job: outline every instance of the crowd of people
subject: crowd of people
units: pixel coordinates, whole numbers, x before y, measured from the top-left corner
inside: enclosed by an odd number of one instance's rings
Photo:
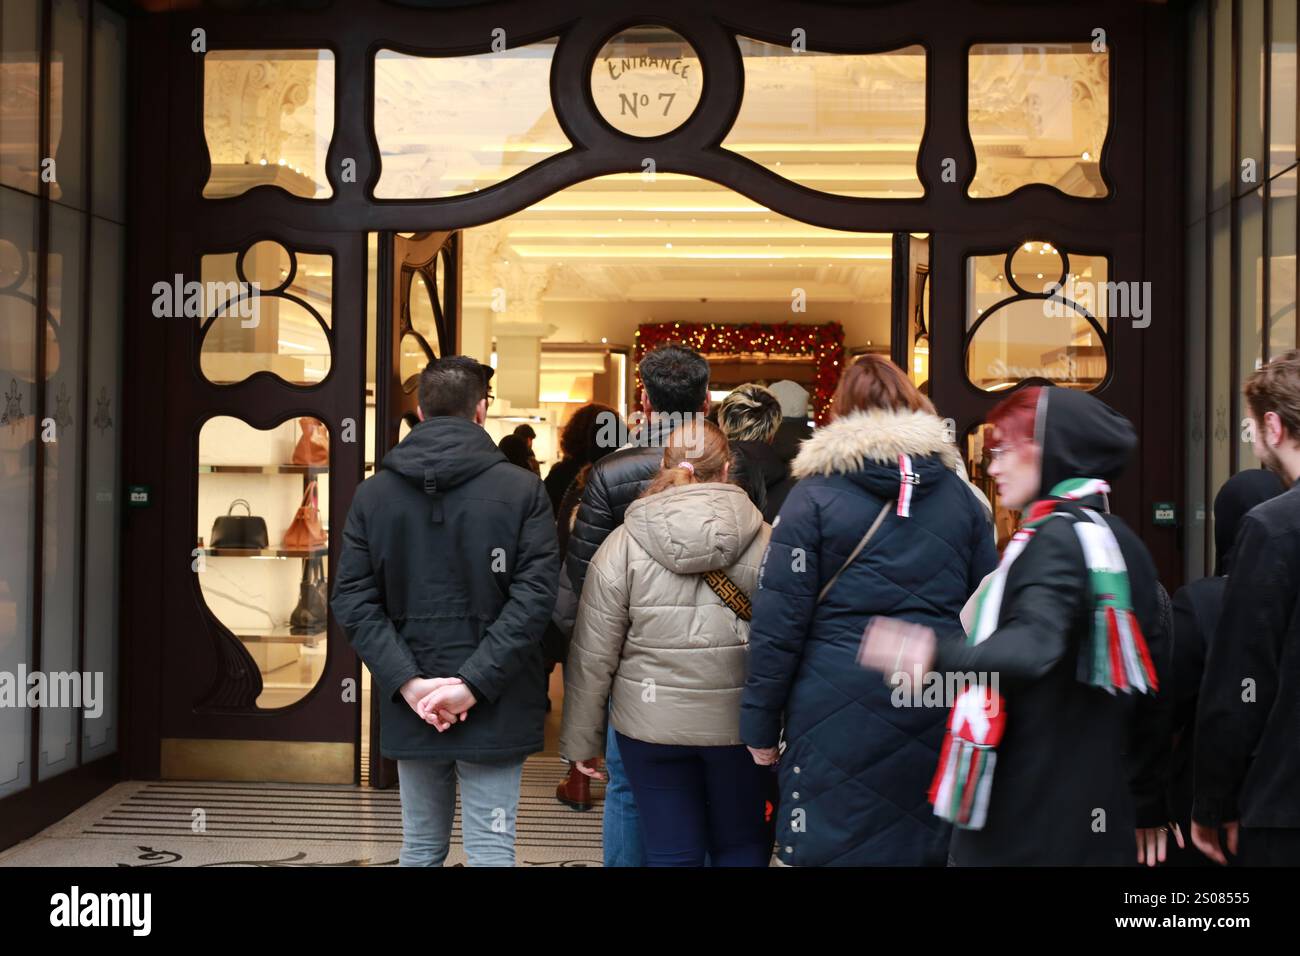
[[[662,345],[640,361],[642,421],[629,434],[610,407],[587,404],[568,418],[557,460],[542,480],[528,433],[507,436],[498,447],[483,428],[491,369],[463,355],[432,360],[419,379],[420,422],[358,490],[347,521],[331,606],[380,693],[382,753],[398,762],[403,820],[402,865],[441,865],[448,855],[458,783],[469,865],[512,865],[523,759],[542,749],[549,672],[560,665],[564,679],[559,749],[571,765],[555,796],[579,812],[595,807],[592,780],[603,781],[603,855],[605,866],[1300,864],[1300,350],[1265,363],[1244,386],[1260,464],[1230,478],[1214,500],[1215,574],[1167,594],[1141,538],[1110,510],[1111,485],[1130,462],[1138,437],[1127,419],[1085,391],[1024,385],[989,412],[988,468],[1001,506],[1019,512],[1019,527],[999,555],[989,499],[973,484],[932,403],[885,357],[866,355],[844,370],[825,426],[809,429],[807,394],[796,382],[741,385],[711,407],[708,361],[684,345]]]

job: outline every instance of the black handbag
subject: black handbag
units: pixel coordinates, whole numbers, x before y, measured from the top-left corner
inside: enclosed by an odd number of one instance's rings
[[[210,547],[215,548],[257,550],[266,549],[270,543],[266,521],[261,517],[252,515],[249,502],[241,498],[232,502],[226,515],[217,517],[212,528]],[[244,515],[233,514],[234,507],[242,503],[248,513]]]
[[[300,585],[300,595],[298,603],[290,617],[290,633],[296,635],[318,633],[326,629],[327,599],[327,587],[322,558],[312,558],[304,561],[303,575]]]

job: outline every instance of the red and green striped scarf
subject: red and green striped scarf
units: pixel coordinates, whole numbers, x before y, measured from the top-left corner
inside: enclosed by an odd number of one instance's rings
[[[1155,692],[1158,680],[1138,621],[1133,611],[1127,571],[1117,540],[1101,515],[1076,503],[1088,497],[1107,494],[1111,489],[1105,480],[1077,478],[1064,481],[1052,488],[1048,498],[1032,503],[1025,522],[1006,547],[998,567],[983,583],[971,602],[972,614],[967,627],[967,642],[978,645],[996,632],[1009,569],[1047,520],[1060,516],[1072,521],[1088,567],[1093,624],[1078,658],[1078,679],[1110,693]],[[987,686],[980,683],[963,691],[954,702],[938,767],[928,794],[937,815],[965,829],[981,829],[985,823],[997,748],[1005,728],[1004,700]]]

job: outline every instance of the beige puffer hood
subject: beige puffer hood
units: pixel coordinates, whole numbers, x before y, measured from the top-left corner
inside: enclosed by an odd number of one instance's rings
[[[652,743],[706,746],[739,745],[739,698],[747,676],[749,624],[737,616],[706,583],[702,573],[721,569],[742,593],[752,595],[770,530],[742,488],[728,483],[698,483],[672,488],[632,503],[621,526],[608,537],[594,556],[583,589],[565,672],[566,683],[560,750],[572,760],[603,755],[607,706],[616,731]]]
[[[718,483],[700,483],[679,486],[633,502],[626,511],[624,523],[633,539],[660,565],[679,574],[696,574],[729,567],[739,559],[763,523],[762,516],[740,486]]]

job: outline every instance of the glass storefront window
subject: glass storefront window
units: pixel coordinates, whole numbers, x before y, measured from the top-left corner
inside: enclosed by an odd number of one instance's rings
[[[120,223],[125,220],[125,190],[124,177],[126,28],[123,19],[100,4],[96,4],[93,26],[92,52],[93,87],[90,119],[94,153],[92,168],[92,201],[94,214]]]
[[[380,199],[437,198],[474,192],[502,182],[545,159],[571,148],[550,102],[550,69],[557,39],[551,39],[494,53],[457,57],[416,56],[380,48],[374,59],[375,92],[374,109],[375,136],[380,150],[381,172],[373,194]]]
[[[103,698],[94,709],[83,713],[82,756],[86,763],[117,750],[118,598],[120,571],[118,514],[122,511],[119,484],[119,439],[121,424],[122,281],[125,251],[124,228],[97,218],[92,220],[90,321],[88,342],[87,417],[85,460],[85,601],[83,670],[103,675]]]
[[[1257,189],[1237,199],[1233,207],[1237,222],[1237,348],[1238,364],[1235,380],[1244,383],[1251,373],[1262,364],[1264,271],[1263,196],[1262,190]],[[1241,388],[1233,391],[1234,440],[1240,443],[1237,456],[1237,469],[1256,467],[1246,423],[1247,411]]]
[[[916,165],[926,117],[926,57],[924,47],[915,45],[884,53],[860,54],[795,53],[790,47],[737,36],[743,59],[746,85],[740,111],[722,146],[785,178],[818,191],[840,195],[877,198],[920,197],[924,192]]]
[[[1275,357],[1297,346],[1297,308],[1296,234],[1297,171],[1294,165],[1290,170],[1274,179],[1270,185],[1269,297],[1268,358]]]
[[[614,129],[631,136],[652,137],[665,134],[681,126],[693,113],[700,100],[704,85],[703,68],[693,47],[674,31],[658,26],[639,26],[620,32],[601,48],[592,66],[591,89],[593,100],[602,118]]]
[[[1264,21],[1265,3],[1238,3],[1238,78],[1236,113],[1237,131],[1237,167],[1234,174],[1235,181],[1234,192],[1239,195],[1258,188],[1268,176],[1269,159],[1264,138],[1264,98],[1263,89],[1265,77]]]
[[[39,3],[0,3],[0,184],[37,194],[40,186],[39,140],[40,118],[40,9]],[[3,773],[0,769],[0,787],[3,787]]]
[[[1295,164],[1297,160],[1297,3],[1275,0],[1271,5],[1272,19],[1270,33],[1270,88],[1270,177]]]
[[[1109,123],[1110,65],[1109,51],[1096,52],[1089,43],[1048,43],[1040,44],[976,44],[969,53],[968,125],[976,156],[976,171],[968,192],[973,199],[1004,196],[1027,184],[1046,184],[1074,197],[1093,198],[1105,196],[1109,190],[1101,175],[1100,158]]]
[[[33,568],[35,483],[34,478],[36,431],[34,412],[37,318],[36,301],[37,199],[12,189],[0,187],[0,326],[5,332],[0,338],[0,484],[0,604],[0,670],[13,674],[32,660],[32,619],[30,598]],[[0,707],[0,797],[29,786],[33,780],[29,707]],[[7,25],[11,6],[4,6]]]
[[[313,418],[291,419],[265,431],[230,416],[207,419],[199,434],[198,539],[194,560],[205,604],[230,637],[237,640],[260,674],[261,691],[256,700],[257,709],[281,708],[301,700],[319,681],[326,663],[329,490],[328,435],[322,422]],[[265,548],[247,536],[248,522],[218,522],[223,516],[247,514],[260,518],[266,528]],[[318,509],[318,523],[300,524],[296,518],[300,506]]]
[[[54,337],[46,346],[45,417],[38,425],[44,458],[43,521],[41,669],[48,673],[71,673],[79,670],[80,507],[82,383],[83,317],[83,236],[85,215],[56,204],[50,207],[50,243],[47,290],[50,326]],[[68,707],[46,707],[41,710],[38,779],[47,779],[77,766],[76,739],[76,710]]]
[[[204,377],[215,384],[236,384],[259,372],[268,372],[293,385],[315,385],[325,378],[331,366],[330,328],[333,272],[331,255],[290,252],[277,242],[260,241],[241,254],[203,255],[201,273],[205,303],[204,316],[195,322],[201,339],[200,364]],[[254,285],[260,291],[255,295],[248,294]]]
[[[326,157],[334,128],[335,68],[333,52],[319,49],[293,50],[214,50],[204,56],[204,131],[212,169],[202,194],[209,198],[232,197],[260,185],[272,185],[304,198],[327,198],[333,194],[326,173]]]
[[[79,209],[84,208],[85,190],[84,176],[85,162],[84,126],[85,122],[85,24],[86,12],[84,0],[55,0],[52,5],[52,38],[50,68],[50,108],[49,113],[51,154],[55,160],[55,175],[50,184],[50,199]]]
[[[1026,242],[1010,255],[1010,276],[1007,272],[1007,255],[978,256],[967,259],[967,375],[972,384],[987,392],[1005,392],[1027,379],[1048,381],[1060,386],[1093,389],[1105,379],[1108,365],[1104,335],[1113,298],[1117,305],[1127,290],[1113,288],[1107,281],[1107,262],[1103,257],[1068,255],[1068,267],[1060,253],[1049,241],[1038,240]]]

